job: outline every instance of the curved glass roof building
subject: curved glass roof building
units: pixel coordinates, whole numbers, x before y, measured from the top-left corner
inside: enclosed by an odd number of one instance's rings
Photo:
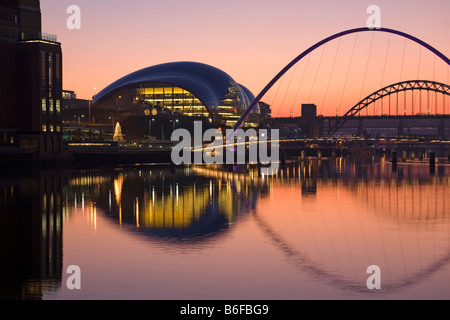
[[[109,85],[93,97],[93,108],[132,110],[134,115],[144,115],[148,116],[163,113],[184,116],[200,117],[207,118],[218,127],[231,127],[256,97],[245,87],[237,83],[231,76],[219,69],[205,64],[193,62],[174,62],[157,65],[142,69],[125,76]],[[245,125],[255,127],[259,125],[259,110],[258,105]]]

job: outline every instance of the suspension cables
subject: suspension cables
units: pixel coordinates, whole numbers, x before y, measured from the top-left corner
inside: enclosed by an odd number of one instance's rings
[[[339,54],[341,43],[342,38],[339,38],[339,41],[337,51],[333,61],[332,70],[331,70],[327,85],[323,100],[320,110],[320,114],[322,114],[328,92],[331,80],[332,77],[334,72],[336,62],[338,54]]]
[[[340,112],[340,108],[341,110],[343,100],[347,85],[353,59],[357,41],[359,33],[356,33],[352,51],[350,59],[349,68],[348,66],[346,78],[344,83],[344,87],[341,98],[340,102],[339,107],[336,113],[336,115],[337,117]]]

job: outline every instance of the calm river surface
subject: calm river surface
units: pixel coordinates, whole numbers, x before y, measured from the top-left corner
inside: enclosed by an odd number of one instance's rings
[[[305,164],[289,164],[275,177],[260,177],[255,170],[233,172],[207,167],[178,168],[174,173],[168,168],[147,165],[127,167],[47,171],[18,175],[4,174],[0,181],[1,209],[0,218],[1,238],[0,297],[11,299],[150,299],[154,300],[205,299],[297,300],[302,299],[450,299],[450,165],[441,163],[432,174],[427,164],[417,162],[399,163],[395,171],[388,161],[370,159],[356,163],[343,159],[308,160]],[[81,290],[68,290],[68,266],[79,266],[81,273]],[[366,283],[368,278],[367,267],[379,265],[381,290],[369,290]]]

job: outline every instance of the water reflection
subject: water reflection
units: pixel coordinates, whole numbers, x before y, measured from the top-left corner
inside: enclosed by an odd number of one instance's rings
[[[137,167],[132,169],[119,169],[112,171],[105,176],[105,172],[94,172],[88,173],[82,178],[78,177],[69,181],[70,187],[67,191],[67,197],[72,200],[74,206],[81,201],[80,197],[87,197],[93,201],[95,210],[99,209],[108,217],[127,230],[137,232],[154,240],[190,242],[202,241],[222,233],[238,220],[240,215],[244,214],[254,207],[258,198],[266,192],[267,185],[257,184],[245,184],[240,181],[233,181],[206,177],[195,173],[189,168],[173,171],[163,168],[155,169],[141,168]]]
[[[449,177],[445,175],[446,166],[441,166],[439,179],[431,175],[427,166],[412,164],[404,165],[393,170],[382,161],[378,163],[355,164],[349,163],[342,166],[339,159],[322,167],[319,162],[317,176],[322,176],[317,182],[318,197],[322,202],[313,201],[308,197],[297,197],[296,192],[300,186],[303,194],[307,180],[301,175],[305,168],[298,175],[287,172],[284,176],[296,178],[295,183],[286,188],[281,171],[271,188],[275,196],[289,205],[278,208],[278,212],[274,215],[275,206],[262,200],[259,208],[253,212],[255,221],[277,248],[298,268],[321,282],[337,288],[356,293],[375,294],[362,285],[368,277],[364,271],[372,264],[380,265],[384,273],[382,294],[393,294],[418,284],[445,268],[450,261],[450,244]],[[445,274],[443,281],[450,280],[450,274]]]
[[[371,264],[379,265],[383,271],[383,293],[394,293],[419,284],[448,266],[450,259],[449,165],[438,164],[437,174],[430,174],[429,166],[419,163],[399,163],[395,169],[384,159],[368,159],[356,163],[343,158],[325,160],[312,160],[284,165],[276,176],[259,176],[258,168],[250,167],[228,169],[202,166],[173,170],[158,167],[142,166],[75,171],[40,172],[26,177],[2,180],[0,185],[1,203],[1,250],[0,297],[8,299],[40,299],[44,293],[61,291],[63,274],[63,225],[70,225],[73,217],[82,214],[91,229],[95,231],[99,228],[99,215],[117,227],[116,232],[131,234],[141,241],[168,246],[191,248],[200,245],[207,248],[211,240],[225,245],[231,230],[242,222],[252,220],[256,228],[247,230],[255,237],[264,236],[261,246],[264,255],[274,247],[294,267],[323,285],[355,293],[368,293],[365,283],[367,277],[365,270]],[[104,247],[104,255],[114,249]],[[284,263],[273,259],[272,263]]]
[[[1,180],[0,185],[0,237],[0,255],[1,259],[0,268],[0,299],[40,299],[45,292],[54,291],[60,286],[62,275],[62,231],[63,227],[62,218],[62,201],[63,197],[61,176],[43,172],[30,177],[24,177],[20,179]]]

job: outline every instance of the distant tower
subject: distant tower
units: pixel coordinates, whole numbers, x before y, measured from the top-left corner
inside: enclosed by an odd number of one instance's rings
[[[319,131],[317,117],[317,109],[316,105],[312,104],[302,104],[302,113],[300,122],[300,126],[303,132],[306,136],[307,137],[316,137],[319,135]]]

